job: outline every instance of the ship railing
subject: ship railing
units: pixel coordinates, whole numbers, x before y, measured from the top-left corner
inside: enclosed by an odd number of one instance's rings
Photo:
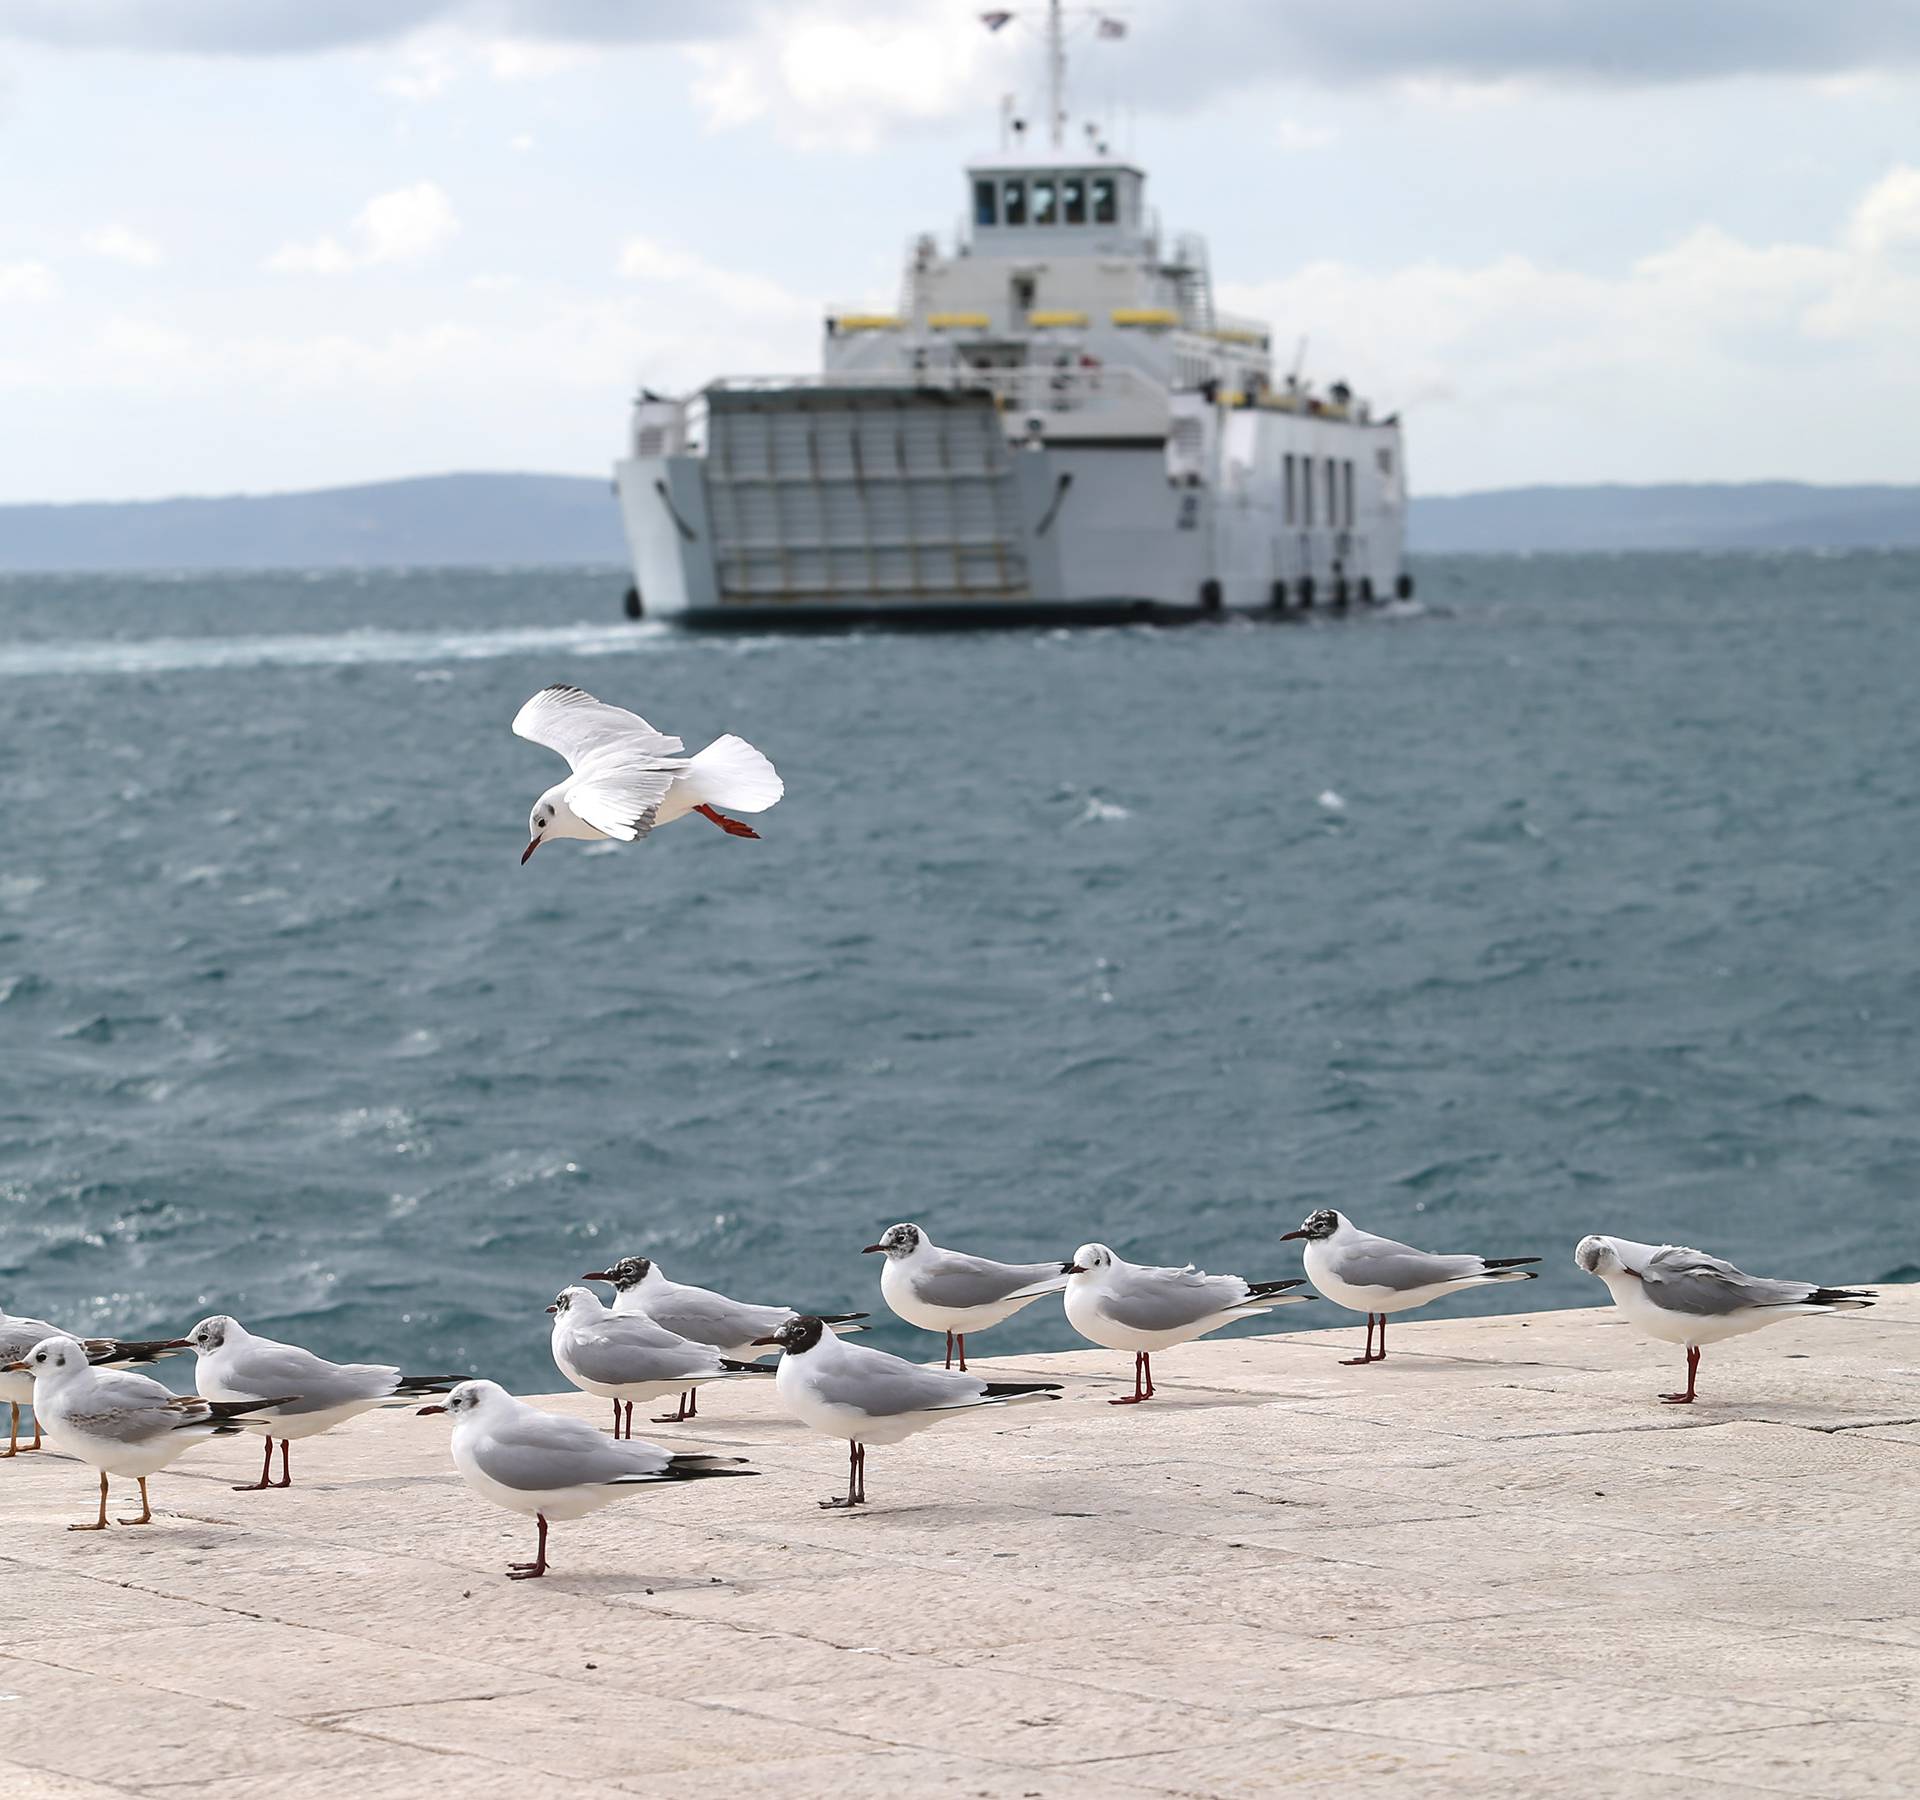
[[[897,392],[986,392],[1007,418],[1010,435],[1020,436],[1037,418],[1044,433],[1051,436],[1068,420],[1083,428],[1096,420],[1107,426],[1128,419],[1142,429],[1164,429],[1168,413],[1168,390],[1139,371],[1118,365],[1069,363],[1064,366],[1041,364],[1012,369],[983,370],[951,366],[923,369],[855,370],[799,375],[734,376],[715,379],[703,391],[704,395],[767,392],[798,389]]]

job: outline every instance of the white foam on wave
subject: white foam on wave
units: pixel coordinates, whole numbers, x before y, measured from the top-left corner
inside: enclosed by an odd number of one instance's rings
[[[671,631],[663,622],[633,624],[583,624],[470,631],[400,631],[371,628],[343,633],[42,643],[0,648],[0,679],[45,676],[166,673],[256,668],[457,663],[556,651],[579,657],[615,656],[658,647]]]

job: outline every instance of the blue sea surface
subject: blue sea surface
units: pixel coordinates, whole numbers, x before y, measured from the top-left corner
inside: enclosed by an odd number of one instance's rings
[[[1428,1247],[1543,1257],[1540,1280],[1442,1302],[1452,1312],[1600,1303],[1570,1257],[1583,1232],[1698,1243],[1762,1272],[1857,1284],[1919,1277],[1920,555],[1430,559],[1415,616],[1073,631],[712,637],[619,621],[617,571],[27,578],[0,580],[0,1304],[123,1333],[177,1331],[214,1309],[323,1350],[554,1388],[543,1309],[559,1287],[627,1252],[749,1298],[877,1309],[876,1232],[912,1218],[940,1241],[1024,1260],[1103,1240],[1128,1257],[1283,1278],[1300,1265],[1279,1234],[1322,1205]],[[548,681],[575,681],[690,740],[736,730],[774,758],[789,794],[746,843],[689,818],[635,849],[553,845],[520,867],[528,806],[563,765],[507,732],[520,701]],[[1075,1346],[1057,1303],[1040,1303],[978,1344],[982,1353]],[[925,1355],[939,1343],[886,1318],[870,1342]],[[1326,1302],[1284,1315],[1288,1328],[1351,1319]]]

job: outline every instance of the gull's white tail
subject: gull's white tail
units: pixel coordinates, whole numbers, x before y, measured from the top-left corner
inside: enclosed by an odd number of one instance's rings
[[[692,805],[708,805],[743,814],[766,810],[782,798],[785,786],[768,758],[736,735],[721,736],[692,759],[682,780]]]

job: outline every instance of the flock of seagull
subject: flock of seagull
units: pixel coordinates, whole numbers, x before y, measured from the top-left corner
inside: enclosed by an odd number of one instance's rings
[[[554,1363],[574,1388],[612,1403],[612,1431],[526,1404],[492,1381],[406,1374],[394,1364],[336,1363],[215,1314],[178,1339],[133,1341],[82,1335],[0,1310],[0,1401],[12,1406],[6,1459],[50,1445],[98,1471],[98,1516],[69,1529],[107,1529],[110,1475],[138,1482],[142,1510],[122,1525],[150,1524],[147,1479],[205,1439],[256,1431],[265,1441],[257,1490],[290,1487],[290,1446],[376,1408],[406,1404],[450,1418],[452,1463],[473,1492],[537,1523],[536,1557],[507,1569],[513,1580],[545,1575],[550,1522],[584,1517],[639,1485],[755,1474],[741,1458],[671,1450],[633,1436],[633,1405],[673,1398],[658,1424],[696,1419],[702,1386],[770,1375],[779,1403],[805,1427],[849,1444],[848,1489],[821,1507],[864,1506],[866,1451],[978,1409],[1059,1400],[1062,1383],[987,1381],[967,1371],[967,1340],[1058,1292],[1071,1328],[1093,1345],[1133,1355],[1133,1391],[1109,1403],[1135,1406],[1155,1398],[1151,1356],[1278,1307],[1323,1297],[1367,1319],[1361,1366],[1385,1361],[1387,1317],[1473,1286],[1533,1279],[1535,1258],[1433,1253],[1366,1232],[1336,1210],[1320,1209],[1279,1240],[1301,1240],[1305,1277],[1264,1281],[1131,1262],[1091,1241],[1063,1261],[1012,1263],[941,1247],[914,1223],[894,1224],[863,1252],[881,1256],[881,1299],[905,1323],[945,1337],[946,1363],[934,1368],[847,1340],[867,1328],[868,1314],[806,1313],[672,1281],[651,1258],[625,1257],[559,1291],[549,1308]],[[635,715],[561,685],[536,694],[513,721],[515,733],[562,753],[573,772],[535,802],[523,863],[549,838],[638,840],[660,824],[697,812],[733,836],[758,836],[733,813],[765,811],[784,791],[772,764],[743,740],[725,736],[695,756]],[[1603,1281],[1620,1311],[1649,1336],[1686,1348],[1688,1385],[1663,1401],[1693,1402],[1701,1347],[1791,1317],[1868,1307],[1872,1292],[1750,1277],[1728,1262],[1691,1249],[1589,1235],[1575,1249],[1577,1266]],[[196,1357],[196,1393],[179,1396],[137,1368],[188,1350]],[[19,1442],[24,1406],[33,1410],[33,1443]]]

